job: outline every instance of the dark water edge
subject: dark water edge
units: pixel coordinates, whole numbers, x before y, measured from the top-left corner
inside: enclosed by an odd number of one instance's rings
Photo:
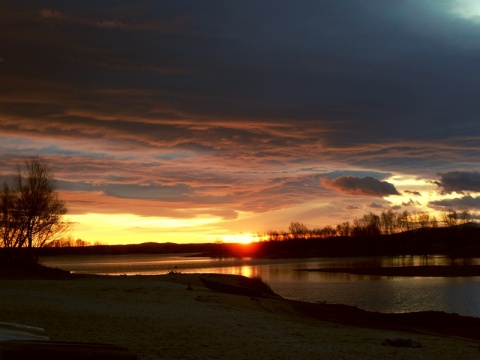
[[[420,333],[461,337],[476,340],[480,340],[480,318],[464,316],[437,311],[428,311],[401,313],[385,313],[362,310],[354,306],[339,304],[320,304],[289,300],[300,313],[318,320],[345,325],[379,329],[402,331]]]
[[[310,303],[310,302],[282,299],[292,305],[293,309],[302,315],[317,320],[351,326],[429,334],[460,337],[476,340],[480,340],[480,318],[461,316],[457,314],[450,314],[440,311],[424,311],[392,314],[363,310],[353,306],[338,304]],[[213,274],[205,275],[172,273],[163,276],[174,277],[177,281],[181,278],[184,284],[192,284],[192,278],[198,278],[202,279],[206,276],[217,285],[212,287],[207,283],[203,285],[214,291],[238,294],[252,298],[263,297],[274,299],[281,299],[279,295],[274,293],[269,286],[261,281],[237,275]],[[237,292],[238,287],[243,292]],[[202,284],[197,281],[196,286]],[[244,292],[245,288],[251,291]],[[221,284],[227,287],[218,286]]]

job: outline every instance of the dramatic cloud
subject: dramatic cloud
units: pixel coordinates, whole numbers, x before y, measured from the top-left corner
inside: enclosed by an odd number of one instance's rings
[[[459,198],[434,201],[429,204],[431,207],[440,209],[445,210],[451,209],[468,210],[472,210],[476,211],[480,210],[480,197],[473,197],[469,195]]]
[[[421,193],[419,191],[415,191],[405,190],[404,193],[409,195],[420,196],[421,196]]]
[[[402,206],[407,207],[411,207],[420,206],[421,204],[420,202],[416,201],[412,200],[414,199],[409,199],[409,201],[407,202],[402,202]]]
[[[30,155],[39,155],[49,160],[73,214],[80,216],[96,213],[191,220],[207,225],[196,232],[251,231],[284,226],[294,219],[311,224],[341,223],[371,211],[372,198],[394,195],[384,207],[414,206],[419,211],[429,211],[438,204],[425,203],[434,196],[440,201],[452,192],[474,193],[480,190],[478,166],[480,155],[480,67],[480,24],[465,2],[441,0],[391,2],[344,0],[255,1],[161,0],[100,2],[91,0],[51,1],[46,4],[28,0],[3,4],[0,18],[0,176],[6,176]],[[439,194],[429,180],[439,173]]]
[[[384,206],[375,202],[371,203],[367,206],[370,208],[375,209],[383,209],[384,207]]]
[[[459,193],[472,191],[473,192],[480,192],[480,172],[475,171],[471,172],[459,171],[451,171],[453,172],[441,173],[439,175],[441,179],[435,182],[441,189],[443,193],[448,193],[457,192]]]
[[[342,193],[350,195],[372,196],[377,197],[382,197],[392,195],[400,195],[396,189],[395,186],[385,181],[381,181],[375,178],[367,176],[367,177],[360,178],[352,176],[343,176],[335,179],[325,178],[320,179],[321,184],[326,188]]]

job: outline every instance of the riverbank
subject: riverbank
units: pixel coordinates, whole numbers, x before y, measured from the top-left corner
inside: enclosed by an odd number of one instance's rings
[[[369,325],[354,323],[354,312],[344,318],[348,320],[341,324],[334,318],[324,318],[316,305],[290,301],[270,295],[254,297],[215,292],[204,287],[198,274],[172,274],[157,276],[82,276],[69,279],[0,280],[0,322],[14,322],[44,328],[52,340],[108,343],[128,348],[141,359],[246,359],[251,358],[274,359],[314,358],[331,359],[393,359],[397,358],[424,359],[479,359],[478,341],[457,337],[463,334],[449,334],[454,336],[432,335],[432,329],[420,329],[410,328],[408,332],[394,329],[364,328],[350,325]],[[421,344],[422,348],[383,346],[385,340],[398,338],[409,339]],[[206,276],[223,281],[236,281],[237,277],[210,274]],[[347,314],[344,309],[326,311],[324,306],[324,316],[342,313]],[[443,328],[450,324],[437,324]]]

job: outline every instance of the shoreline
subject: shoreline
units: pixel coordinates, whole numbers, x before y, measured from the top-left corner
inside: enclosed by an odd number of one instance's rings
[[[343,304],[315,303],[303,301],[286,299],[275,293],[268,288],[266,293],[263,285],[258,286],[258,282],[240,275],[200,274],[178,274],[166,274],[166,280],[172,280],[187,285],[204,286],[201,278],[207,276],[218,278],[222,282],[229,285],[250,286],[260,293],[264,292],[263,297],[278,299],[287,303],[297,312],[312,319],[342,325],[385,330],[396,330],[414,333],[426,333],[440,335],[460,337],[473,340],[480,340],[480,318],[466,316],[438,311],[427,311],[400,313],[386,313],[364,310],[357,307]]]
[[[259,284],[257,280],[238,275],[232,275],[209,273],[204,274],[196,273],[177,273],[173,272],[165,275],[142,275],[124,276],[138,279],[154,277],[192,287],[206,287],[202,278],[220,279],[222,283],[244,287],[252,287],[260,298],[275,299],[286,303],[294,312],[313,320],[354,327],[384,330],[404,331],[408,333],[421,333],[464,338],[470,340],[480,340],[480,317],[473,317],[439,311],[426,311],[399,313],[386,313],[364,310],[354,306],[342,304],[316,303],[298,300],[287,299],[273,292],[268,285],[263,283]],[[92,275],[79,274],[73,274],[74,277],[87,278]],[[93,275],[108,279],[110,275]],[[255,299],[255,295],[242,296],[246,298]],[[215,289],[214,293],[221,293]],[[239,295],[232,292],[231,295]]]
[[[426,359],[451,358],[478,359],[478,344],[480,332],[480,318],[467,318],[456,315],[432,312],[404,314],[384,314],[367,312],[354,307],[342,305],[308,303],[285,299],[267,294],[260,296],[235,295],[206,289],[201,280],[202,276],[234,285],[241,281],[243,286],[252,286],[244,277],[236,275],[174,273],[162,275],[119,276],[75,275],[68,279],[0,279],[0,321],[17,323],[44,328],[52,340],[106,343],[126,347],[141,359],[224,359],[227,353],[231,360],[251,358],[278,359],[280,353],[286,358],[365,359],[418,358]],[[382,345],[386,339],[409,338],[422,344],[422,349],[398,348]]]

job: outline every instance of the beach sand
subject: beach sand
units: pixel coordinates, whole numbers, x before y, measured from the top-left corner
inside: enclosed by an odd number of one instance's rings
[[[196,274],[173,274],[157,276],[80,277],[68,280],[22,279],[12,280],[0,279],[0,322],[12,322],[44,328],[52,340],[109,343],[127,348],[141,359],[383,359],[480,359],[479,341],[460,338],[390,330],[370,329],[324,322],[300,314],[288,300],[272,297],[253,297],[215,292],[204,287]],[[382,346],[384,340],[397,338],[411,339],[422,344],[422,348]],[[189,284],[193,290],[186,290]]]

